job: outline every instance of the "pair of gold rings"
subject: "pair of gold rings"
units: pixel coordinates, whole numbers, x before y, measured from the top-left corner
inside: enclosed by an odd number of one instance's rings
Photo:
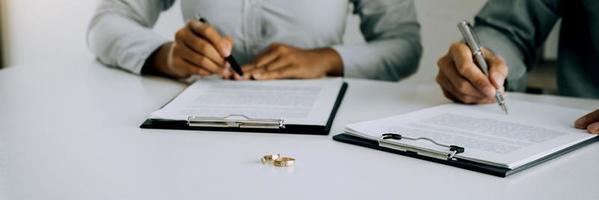
[[[280,167],[289,167],[294,165],[295,163],[295,158],[290,157],[280,156],[280,154],[273,154],[271,155],[266,155],[261,158],[261,162],[264,164],[271,163],[275,166]]]

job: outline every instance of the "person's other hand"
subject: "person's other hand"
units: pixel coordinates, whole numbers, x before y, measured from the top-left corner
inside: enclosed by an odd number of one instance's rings
[[[470,104],[482,104],[495,102],[495,90],[503,91],[503,85],[508,73],[508,67],[502,58],[487,49],[483,49],[483,53],[489,67],[488,71],[490,75],[486,76],[477,66],[473,58],[472,53],[467,45],[462,42],[458,42],[451,45],[447,54],[440,58],[437,63],[439,70],[436,80],[442,89],[445,96],[453,101]]]
[[[192,75],[209,76],[207,75],[217,74],[225,78],[231,77],[231,72],[229,69],[229,65],[224,59],[231,54],[233,43],[231,38],[222,36],[211,26],[207,23],[195,20],[191,20],[187,22],[186,26],[180,29],[176,32],[174,41],[163,45],[158,52],[153,65],[154,69],[168,76],[176,78],[186,78]]]
[[[283,79],[293,78],[304,79],[324,77],[328,75],[335,76],[342,76],[342,62],[341,58],[336,51],[330,48],[326,48],[306,50],[283,44],[272,44],[261,53],[250,63],[243,67],[244,73],[244,77],[235,76],[236,79],[253,79],[260,80]]]
[[[581,129],[585,129],[590,133],[595,134],[599,134],[599,109],[596,110],[576,120],[574,126],[577,128]]]

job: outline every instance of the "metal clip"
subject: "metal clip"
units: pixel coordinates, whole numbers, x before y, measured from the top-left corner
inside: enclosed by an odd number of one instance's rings
[[[380,146],[406,152],[412,152],[421,155],[433,158],[445,160],[452,160],[456,154],[462,153],[466,150],[462,147],[454,145],[448,145],[439,143],[429,138],[423,137],[419,137],[415,138],[403,136],[399,134],[391,133],[384,133],[378,141]],[[415,141],[418,140],[423,140],[428,141],[438,146],[450,149],[446,152],[416,146],[402,143],[390,141],[391,140],[402,140],[402,139]]]
[[[278,119],[257,119],[248,117],[244,115],[238,114],[235,114],[224,117],[205,117],[189,116],[187,120],[188,126],[193,127],[209,127],[232,128],[248,128],[271,129],[280,129],[285,128],[284,120]]]

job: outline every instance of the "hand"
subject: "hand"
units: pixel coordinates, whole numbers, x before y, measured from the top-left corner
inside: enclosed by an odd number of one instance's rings
[[[154,57],[148,58],[151,64],[150,67],[159,72],[171,77],[178,78],[185,78],[194,75],[206,76],[214,74],[220,75],[224,78],[231,77],[231,71],[228,69],[229,65],[224,58],[230,55],[233,43],[231,38],[221,36],[213,27],[206,23],[195,20],[190,20],[185,26],[177,31],[175,37],[175,41],[164,44],[158,51]]]
[[[594,134],[599,134],[599,109],[596,110],[576,120],[574,125],[576,128],[583,129],[587,129],[588,132]]]
[[[244,73],[244,77],[235,76],[236,79],[246,79],[266,80],[277,79],[296,78],[305,79],[323,77],[328,75],[337,76],[342,76],[342,62],[340,57],[334,49],[326,48],[307,50],[297,48],[283,44],[271,44],[266,50],[261,53],[249,64],[243,67]]]
[[[508,73],[508,67],[502,58],[487,49],[483,49],[483,53],[489,67],[488,71],[489,75],[487,76],[478,68],[473,59],[472,53],[469,48],[465,43],[459,42],[451,45],[448,53],[439,59],[437,63],[439,70],[436,80],[441,87],[446,97],[454,101],[470,104],[482,104],[495,102],[495,94],[496,90],[503,92],[503,85]]]

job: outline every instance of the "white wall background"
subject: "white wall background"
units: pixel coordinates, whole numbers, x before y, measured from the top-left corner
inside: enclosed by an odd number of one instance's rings
[[[80,59],[93,59],[87,48],[85,41],[86,29],[96,4],[100,0],[6,0],[4,31],[5,51],[6,66],[14,66],[38,63],[62,63],[66,60],[75,58]],[[456,22],[462,19],[470,19],[484,4],[485,0],[416,0],[417,9],[422,27],[424,53],[418,73],[408,80],[418,82],[433,81],[436,73],[436,61],[438,57],[445,53],[449,44],[459,39],[459,35],[455,26]],[[179,3],[162,15],[155,29],[160,33],[170,38],[176,30],[183,25]],[[358,29],[359,19],[354,16],[349,20],[345,38],[346,42],[351,43],[364,42]]]

